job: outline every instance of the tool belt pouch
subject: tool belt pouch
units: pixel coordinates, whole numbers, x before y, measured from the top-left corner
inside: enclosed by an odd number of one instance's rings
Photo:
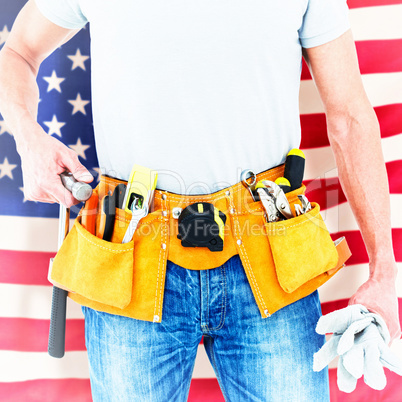
[[[116,208],[116,218],[111,242],[100,239],[81,226],[81,216],[77,217],[72,228],[65,239],[53,262],[49,275],[49,281],[56,286],[80,295],[88,299],[104,304],[122,309],[130,303],[132,296],[133,261],[134,241],[123,244],[121,242],[128,224],[124,219],[118,219],[119,216],[126,215],[125,211]]]
[[[304,284],[316,277],[333,269],[338,264],[338,253],[319,211],[321,210],[318,204],[311,202],[312,209],[305,213],[294,218],[278,222],[265,223],[265,227],[275,266],[278,281],[282,289],[288,293],[292,293]]]

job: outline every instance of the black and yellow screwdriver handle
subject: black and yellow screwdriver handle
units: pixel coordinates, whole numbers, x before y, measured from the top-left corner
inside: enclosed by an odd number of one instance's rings
[[[275,180],[275,184],[276,184],[282,189],[284,193],[291,191],[291,185],[289,181],[289,180],[284,177],[280,177]]]
[[[287,155],[285,163],[284,178],[288,180],[290,184],[290,191],[294,190],[301,187],[303,179],[305,166],[305,156],[303,152],[299,149],[292,149]]]

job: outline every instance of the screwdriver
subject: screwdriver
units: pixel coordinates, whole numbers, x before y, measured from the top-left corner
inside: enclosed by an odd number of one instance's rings
[[[305,156],[303,152],[299,149],[295,148],[295,149],[290,150],[286,157],[284,173],[284,177],[289,181],[291,186],[290,191],[294,190],[301,187],[303,179],[304,174],[305,162]]]

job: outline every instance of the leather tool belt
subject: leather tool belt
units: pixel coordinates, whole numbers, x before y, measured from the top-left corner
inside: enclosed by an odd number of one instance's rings
[[[297,216],[293,207],[300,202],[297,195],[305,193],[305,185],[286,194],[295,218],[274,222],[266,222],[261,201],[255,201],[243,184],[239,182],[222,190],[207,195],[182,195],[156,189],[152,211],[140,221],[131,242],[122,244],[122,240],[131,218],[130,214],[117,208],[112,238],[110,242],[98,238],[83,227],[79,215],[54,260],[49,279],[53,284],[69,291],[69,296],[78,303],[101,311],[148,321],[161,322],[166,268],[167,259],[184,268],[195,270],[212,269],[220,266],[233,256],[239,254],[262,317],[266,318],[281,308],[310,294],[340,270],[351,254],[345,238],[333,242],[320,214],[320,206],[311,201],[312,209],[304,214]],[[173,212],[177,207],[183,209],[190,205],[199,202],[211,203],[227,216],[224,226],[224,245],[222,251],[212,252],[206,247],[183,247],[178,237],[178,218]],[[126,182],[103,175],[96,189],[100,199],[119,184]],[[274,180],[284,174],[284,165],[257,174],[257,180]]]

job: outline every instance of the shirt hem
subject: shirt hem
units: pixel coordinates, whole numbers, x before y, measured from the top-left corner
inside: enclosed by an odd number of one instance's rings
[[[68,21],[65,20],[58,17],[37,0],[35,0],[36,5],[39,10],[43,15],[46,18],[53,23],[63,28],[68,29],[73,29],[82,28],[86,25],[88,21],[87,21],[80,23],[75,23]]]
[[[300,41],[303,48],[309,48],[319,46],[329,42],[338,38],[350,28],[350,23],[345,23],[334,28],[320,35],[308,38],[300,38]]]

